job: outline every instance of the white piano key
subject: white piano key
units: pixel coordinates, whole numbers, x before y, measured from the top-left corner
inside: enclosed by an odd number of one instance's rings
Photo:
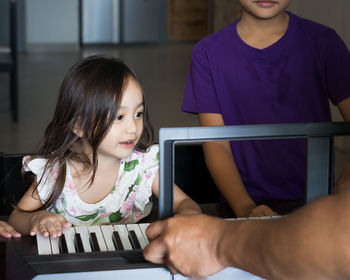
[[[107,251],[107,247],[104,239],[102,234],[100,226],[89,226],[88,229],[90,233],[94,232],[96,235],[96,236],[100,250],[101,251]]]
[[[84,252],[92,252],[92,249],[90,243],[89,236],[89,232],[87,227],[81,226],[83,227],[75,227],[76,234],[77,233],[79,233],[81,237],[84,249]]]
[[[147,243],[138,224],[127,224],[126,226],[129,231],[133,230],[135,233],[142,249],[144,249],[147,245]]]
[[[234,220],[240,221],[241,220],[248,220],[248,217],[242,217],[233,219]]]
[[[59,238],[54,238],[50,237],[51,248],[52,254],[60,254],[59,245]]]
[[[40,234],[37,234],[36,237],[38,253],[40,255],[51,255],[52,253],[51,249],[51,245],[50,238],[49,237],[45,237]]]
[[[118,233],[122,242],[125,251],[126,250],[133,250],[133,249],[128,236],[128,231],[125,225],[114,225],[114,228]]]
[[[138,224],[140,228],[145,240],[148,245],[149,241],[146,234],[146,230],[150,224],[151,223],[141,223],[139,224]]]
[[[76,252],[74,243],[75,233],[74,227],[70,227],[72,228],[63,228],[63,233],[65,236],[66,243],[67,245],[68,253],[74,253]]]
[[[108,251],[114,251],[116,250],[114,245],[113,242],[112,237],[113,233],[115,230],[113,226],[111,225],[103,225],[102,224],[101,229],[104,239]]]

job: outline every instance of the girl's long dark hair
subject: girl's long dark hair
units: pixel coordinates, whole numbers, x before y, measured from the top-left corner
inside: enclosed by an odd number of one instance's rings
[[[141,84],[135,73],[122,61],[113,57],[107,56],[91,56],[78,62],[69,69],[61,85],[58,100],[53,119],[46,128],[44,138],[43,145],[40,149],[38,155],[32,159],[39,157],[47,160],[44,172],[49,172],[54,166],[58,166],[58,176],[52,192],[44,204],[38,210],[46,209],[54,203],[62,192],[66,178],[66,164],[68,160],[72,160],[82,163],[85,168],[91,168],[93,172],[89,183],[93,182],[97,167],[97,149],[106,134],[111,126],[121,101],[125,86],[127,85],[128,79],[134,79],[141,86]],[[145,151],[153,141],[153,130],[149,120],[145,98],[143,95],[144,107],[144,128],[139,141],[136,147],[137,150]],[[92,147],[92,161],[82,150],[82,139],[73,132],[78,129],[84,133],[83,139]],[[37,178],[38,185],[42,178]]]

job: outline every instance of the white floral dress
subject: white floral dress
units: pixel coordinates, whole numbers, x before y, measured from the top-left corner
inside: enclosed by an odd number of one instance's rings
[[[153,145],[145,153],[134,151],[128,158],[121,160],[120,166],[117,179],[115,184],[108,195],[102,200],[94,204],[90,204],[81,200],[75,188],[68,163],[67,164],[67,175],[63,191],[55,202],[48,210],[59,214],[63,216],[71,223],[75,226],[85,226],[106,224],[113,223],[134,223],[146,216],[150,213],[152,206],[150,199],[152,192],[152,184],[159,167],[159,145]],[[23,166],[26,171],[30,171],[37,175],[39,197],[42,203],[46,201],[51,193],[58,174],[58,167],[49,170],[43,174],[46,159],[39,158],[28,161],[29,157],[25,157],[22,162],[29,162]]]

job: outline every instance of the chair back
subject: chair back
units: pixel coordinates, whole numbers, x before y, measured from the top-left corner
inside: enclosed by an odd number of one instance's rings
[[[0,216],[7,216],[11,213],[14,204],[15,206],[34,180],[34,176],[32,173],[22,173],[22,160],[24,155],[16,154],[8,154],[0,153]]]

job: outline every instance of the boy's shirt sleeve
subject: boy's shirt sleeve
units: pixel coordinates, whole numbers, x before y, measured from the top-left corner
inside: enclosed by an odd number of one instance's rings
[[[182,111],[192,113],[220,113],[220,109],[218,103],[216,95],[216,91],[213,78],[212,71],[209,60],[208,54],[200,43],[199,45],[195,46],[192,52],[192,59],[190,69],[188,75],[182,107]]]
[[[329,97],[332,103],[336,105],[343,100],[350,97],[350,54],[348,48],[342,40],[334,30],[330,37],[326,49],[325,53],[326,67],[327,81],[328,83]]]

